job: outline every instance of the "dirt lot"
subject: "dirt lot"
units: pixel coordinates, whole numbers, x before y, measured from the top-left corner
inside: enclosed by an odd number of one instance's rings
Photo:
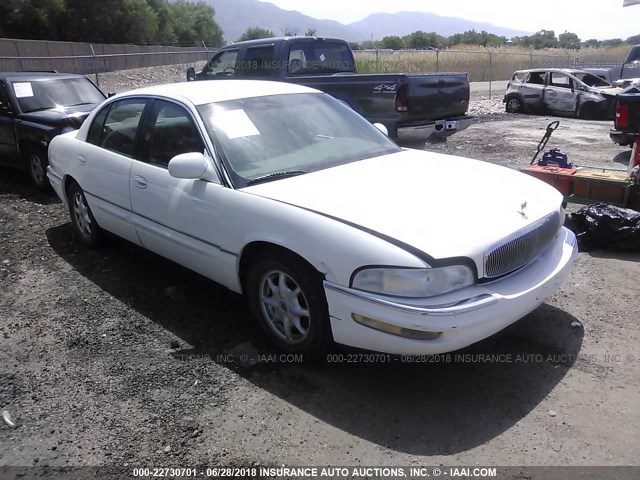
[[[263,465],[634,465],[640,464],[640,332],[637,293],[640,277],[640,254],[580,253],[575,268],[561,290],[542,307],[498,335],[466,350],[464,357],[440,357],[429,363],[332,363],[308,365],[265,357],[270,353],[248,322],[249,313],[242,298],[157,256],[114,238],[103,250],[89,251],[74,241],[66,210],[53,195],[35,193],[18,172],[0,170],[0,409],[10,411],[17,428],[11,428],[0,420],[0,465],[122,465],[126,466]],[[425,148],[475,158],[517,168],[528,163],[550,117],[502,114],[501,89],[494,84],[493,104],[487,98],[487,85],[474,86],[473,112],[480,115],[476,124],[443,143]],[[548,146],[561,146],[573,162],[619,168],[628,162],[628,150],[613,145],[607,137],[609,123],[564,119]],[[150,83],[131,72],[103,80],[123,90],[129,84]]]

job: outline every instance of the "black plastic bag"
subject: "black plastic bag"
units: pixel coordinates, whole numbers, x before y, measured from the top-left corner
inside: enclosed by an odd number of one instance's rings
[[[603,203],[597,203],[581,208],[578,212],[571,214],[570,220],[567,225],[577,235],[579,250],[586,251],[596,249],[620,251],[629,251],[640,250],[640,213],[634,210]]]

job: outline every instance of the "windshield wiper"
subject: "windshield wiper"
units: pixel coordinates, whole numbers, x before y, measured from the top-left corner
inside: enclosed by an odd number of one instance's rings
[[[293,170],[289,171],[276,172],[266,175],[252,179],[248,181],[247,186],[254,185],[254,184],[266,182],[274,179],[281,178],[291,177],[309,173],[308,171],[304,170]]]
[[[53,110],[57,107],[55,105],[53,106],[45,107],[41,107],[33,109],[27,110],[28,111],[23,111],[23,113],[32,113],[49,110]]]
[[[68,107],[72,107],[84,105],[90,105],[96,103],[94,102],[83,102],[79,103],[65,106],[68,108]]]

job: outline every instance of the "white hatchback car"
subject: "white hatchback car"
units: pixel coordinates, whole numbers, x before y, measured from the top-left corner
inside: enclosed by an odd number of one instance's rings
[[[141,89],[110,98],[94,111],[80,130],[56,137],[50,145],[48,176],[57,194],[68,206],[75,231],[84,244],[96,246],[104,229],[172,260],[246,296],[254,317],[267,337],[280,349],[292,352],[318,352],[330,341],[377,351],[402,354],[433,354],[456,350],[494,334],[532,311],[554,293],[569,271],[577,251],[575,235],[563,227],[562,195],[547,184],[511,169],[469,159],[400,148],[376,128],[333,97],[305,87],[280,82],[230,81],[181,83]]]

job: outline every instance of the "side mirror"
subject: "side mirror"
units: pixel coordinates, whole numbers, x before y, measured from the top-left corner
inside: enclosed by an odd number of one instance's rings
[[[189,67],[187,70],[186,74],[187,78],[187,81],[192,81],[196,80],[197,76],[196,78],[195,68],[193,67]]]
[[[189,179],[201,179],[215,183],[219,183],[219,178],[209,160],[200,152],[190,152],[174,156],[169,162],[168,167],[169,174],[174,178]]]
[[[386,136],[389,136],[388,130],[385,125],[384,125],[380,123],[374,123],[373,126],[375,127]]]

